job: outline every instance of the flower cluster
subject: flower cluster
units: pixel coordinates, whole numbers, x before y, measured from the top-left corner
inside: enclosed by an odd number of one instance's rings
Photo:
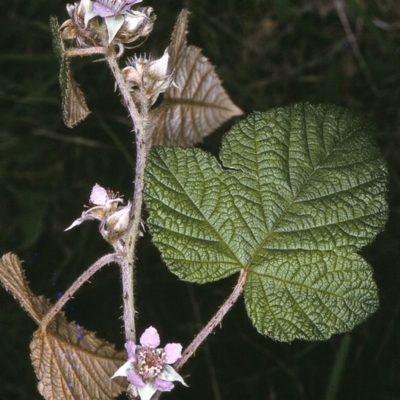
[[[127,342],[125,346],[128,354],[128,360],[114,374],[111,379],[120,376],[126,377],[130,384],[128,389],[135,397],[140,396],[140,400],[150,400],[153,395],[156,391],[171,391],[174,387],[173,381],[178,381],[187,386],[182,378],[174,369],[171,365],[181,357],[182,346],[178,343],[172,343],[168,344],[163,348],[159,348],[160,342],[160,338],[157,330],[153,327],[148,327],[140,338],[140,346],[131,341]]]
[[[101,46],[105,44],[102,41],[105,25],[107,35],[108,44],[129,43],[134,41],[141,37],[147,37],[152,30],[156,18],[151,7],[146,7],[131,9],[136,4],[143,0],[82,0],[76,3],[67,5],[67,10],[70,18],[61,25],[62,36],[64,40],[74,39],[79,47]]]
[[[128,60],[128,66],[123,69],[122,73],[135,100],[135,90],[137,90],[139,95],[146,98],[149,106],[154,104],[160,94],[166,91],[172,83],[172,73],[169,73],[168,68],[169,56],[168,49],[166,49],[163,56],[158,59],[147,58],[143,56],[138,57],[136,56]]]
[[[123,200],[119,193],[115,193],[111,190],[107,190],[97,184],[92,189],[89,202],[91,206],[90,208],[82,213],[81,217],[76,220],[65,230],[69,230],[87,220],[96,219],[100,221],[100,225],[99,229],[101,234],[107,241],[113,245],[115,249],[121,251],[124,246],[124,239],[129,223],[129,218],[131,207],[130,201],[125,207],[123,204]]]

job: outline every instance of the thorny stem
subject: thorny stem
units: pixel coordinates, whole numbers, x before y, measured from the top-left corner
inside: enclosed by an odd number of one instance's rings
[[[45,329],[49,323],[62,308],[70,298],[72,298],[76,291],[86,282],[99,270],[104,266],[109,264],[113,262],[119,262],[119,257],[116,253],[112,253],[103,256],[93,264],[83,273],[82,273],[61,297],[45,316],[42,319],[40,323],[41,328]]]
[[[194,339],[185,350],[182,356],[174,365],[175,369],[179,370],[194,353],[201,344],[212,332],[221,322],[223,318],[226,314],[231,308],[238,298],[242,292],[247,275],[247,269],[242,269],[237,283],[233,290],[231,294],[221,307],[208,323]]]
[[[136,164],[133,201],[130,218],[130,227],[127,234],[127,239],[124,250],[125,254],[121,264],[123,291],[123,299],[125,335],[126,341],[136,341],[135,322],[134,274],[135,250],[140,231],[141,212],[143,200],[144,174],[148,150],[146,143],[146,130],[145,121],[147,117],[147,108],[143,106],[140,113],[134,103],[118,65],[114,51],[110,50],[106,57],[108,63],[112,71],[126,107],[134,124],[136,144]]]

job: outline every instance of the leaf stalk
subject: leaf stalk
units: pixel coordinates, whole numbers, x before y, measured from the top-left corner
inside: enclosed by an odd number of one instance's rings
[[[247,273],[247,269],[242,269],[237,283],[230,295],[217,312],[211,319],[208,323],[194,339],[184,351],[181,358],[174,364],[174,368],[178,370],[182,367],[191,356],[195,353],[197,349],[208,336],[212,333],[216,326],[220,324],[222,320],[227,313],[232,307],[235,303],[241,294],[243,290],[244,285],[246,281]]]

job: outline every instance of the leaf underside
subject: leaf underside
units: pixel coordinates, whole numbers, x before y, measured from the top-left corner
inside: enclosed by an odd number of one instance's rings
[[[126,352],[117,352],[112,344],[98,338],[91,332],[87,331],[77,324],[68,322],[61,312],[50,323],[47,330],[40,328],[35,332],[30,346],[31,350],[31,360],[38,378],[38,390],[46,400],[85,400],[89,399],[104,400],[111,400],[127,388],[122,379],[110,380],[110,378],[126,359]],[[46,298],[36,296],[29,290],[21,263],[16,255],[8,253],[0,259],[0,280],[4,287],[12,293],[22,306],[34,319],[38,323],[50,309],[52,305]]]
[[[156,121],[152,135],[154,145],[165,145],[190,147],[199,142],[225,122],[231,118],[242,114],[241,110],[232,102],[222,86],[221,82],[208,59],[201,54],[201,50],[194,46],[186,46],[186,33],[188,10],[183,10],[179,16],[173,32],[171,43],[169,47],[170,57],[169,67],[173,72],[174,84],[170,86],[164,95],[166,107],[154,114]]]
[[[61,90],[62,101],[63,119],[66,126],[71,128],[87,117],[90,112],[87,106],[83,93],[80,89],[78,84],[72,76],[70,68],[70,62],[65,53],[65,49],[58,22],[56,17],[50,17],[50,24],[53,42],[53,48],[59,61],[60,65],[59,79]]]
[[[387,174],[384,163],[374,142],[375,130],[368,120],[336,106],[299,104],[288,108],[280,108],[264,113],[256,112],[233,127],[223,140],[220,155],[221,165],[210,155],[198,149],[156,147],[151,150],[146,173],[145,200],[149,213],[148,224],[154,240],[169,268],[182,279],[201,283],[224,278],[244,268],[248,270],[244,293],[247,311],[255,327],[261,332],[282,341],[328,339],[332,334],[350,330],[378,308],[377,289],[369,266],[356,252],[369,243],[383,227],[387,218],[386,190]]]

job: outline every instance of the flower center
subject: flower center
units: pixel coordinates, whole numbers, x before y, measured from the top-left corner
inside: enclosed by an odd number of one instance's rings
[[[157,349],[144,346],[137,350],[137,372],[145,379],[154,378],[159,375],[162,369],[166,357],[164,349],[160,348]]]

